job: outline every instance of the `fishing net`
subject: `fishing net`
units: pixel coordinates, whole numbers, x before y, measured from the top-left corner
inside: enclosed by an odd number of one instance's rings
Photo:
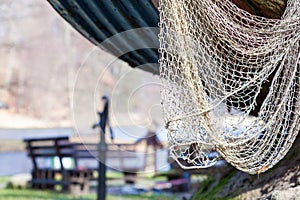
[[[170,154],[183,168],[202,168],[212,166],[220,159],[224,159],[237,168],[251,174],[262,173],[276,164],[289,150],[299,131],[300,81],[300,0],[289,0],[286,9],[281,19],[269,19],[252,15],[238,8],[230,0],[160,0],[160,15],[160,74],[163,87],[161,92],[165,125],[168,131]],[[258,97],[263,93],[262,87],[265,83],[269,85],[263,102],[257,102]],[[253,110],[259,108],[258,115],[252,115]]]

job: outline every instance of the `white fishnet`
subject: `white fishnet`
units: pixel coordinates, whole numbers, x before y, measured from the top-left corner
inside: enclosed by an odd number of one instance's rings
[[[289,0],[285,13],[280,20],[268,19],[252,15],[238,8],[228,0],[160,0],[160,51],[161,55],[160,64],[160,74],[163,85],[162,94],[163,109],[170,147],[170,154],[183,168],[199,168],[211,166],[220,158],[212,152],[216,152],[238,169],[253,174],[265,171],[273,166],[286,154],[296,137],[299,130],[300,54],[300,0]],[[256,100],[261,90],[262,84],[266,82],[269,76],[273,77],[268,94],[261,106],[258,116],[249,116],[250,112],[257,106]]]

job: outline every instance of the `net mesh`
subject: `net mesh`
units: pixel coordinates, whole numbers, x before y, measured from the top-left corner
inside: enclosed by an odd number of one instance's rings
[[[214,165],[218,160],[223,158],[238,169],[252,174],[261,173],[272,167],[286,154],[296,137],[300,126],[299,120],[300,46],[300,0],[288,0],[286,11],[281,19],[269,19],[252,15],[240,9],[228,0],[160,0],[160,55],[160,74],[163,87],[161,92],[164,117],[168,135],[170,154],[183,168],[202,168]],[[257,100],[262,93],[262,87],[265,83],[270,85],[262,103]],[[259,107],[259,113],[253,116],[252,112]]]

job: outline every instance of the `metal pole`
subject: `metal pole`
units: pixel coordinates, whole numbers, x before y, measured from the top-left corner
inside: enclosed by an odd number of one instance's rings
[[[105,128],[107,123],[108,115],[108,110],[109,102],[107,97],[105,96],[101,98],[104,102],[104,107],[103,111],[98,113],[99,114],[100,122],[99,120],[100,132],[100,142],[98,146],[99,157],[98,168],[98,183],[97,196],[97,200],[105,200],[106,198],[106,164],[105,166],[106,161],[106,157],[107,145],[105,139]]]
[[[98,189],[97,194],[98,200],[105,200],[106,198],[106,167],[105,163],[106,159],[106,149],[107,149],[105,141],[103,141],[104,139],[104,133],[101,133],[101,140],[99,144],[99,155],[98,172]]]

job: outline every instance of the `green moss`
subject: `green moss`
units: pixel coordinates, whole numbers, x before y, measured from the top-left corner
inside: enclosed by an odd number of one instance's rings
[[[220,181],[216,186],[212,186],[214,185],[216,180],[210,177],[204,181],[203,182],[199,191],[194,195],[192,200],[202,200],[211,199],[209,200],[218,199],[231,199],[234,197],[218,198],[214,196],[226,185],[236,172],[233,172],[227,176]]]
[[[191,199],[194,200],[199,200],[204,199],[205,195],[206,197],[208,193],[209,194],[211,187],[211,186],[215,181],[215,179],[211,177],[207,177],[207,179],[205,179],[202,183],[201,181],[201,186],[198,192],[194,194],[193,198]]]

